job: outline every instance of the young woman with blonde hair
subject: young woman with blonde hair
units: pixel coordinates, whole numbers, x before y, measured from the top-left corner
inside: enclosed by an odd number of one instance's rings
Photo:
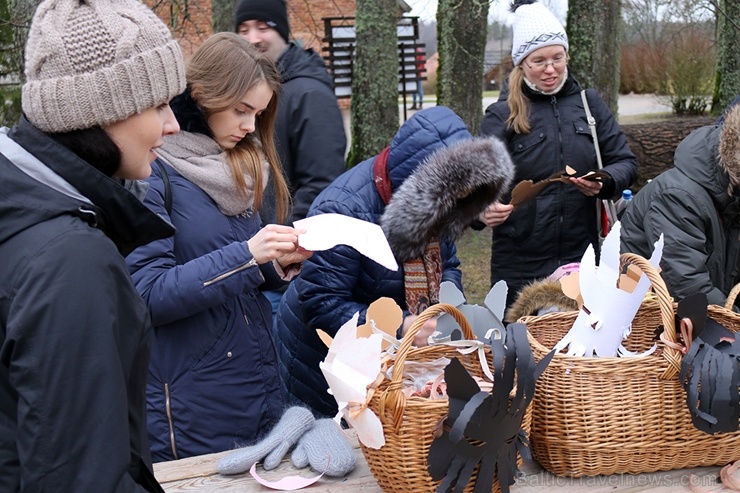
[[[183,131],[167,140],[159,151],[161,166],[155,166],[146,203],[178,228],[174,238],[158,241],[137,249],[127,259],[134,282],[149,306],[155,327],[147,395],[149,436],[155,462],[226,450],[256,438],[282,415],[283,407],[272,329],[271,306],[260,290],[283,286],[297,271],[301,262],[311,254],[296,245],[299,231],[279,224],[262,227],[259,211],[265,185],[272,174],[276,187],[281,218],[288,213],[289,195],[275,148],[273,132],[280,81],[273,64],[234,32],[213,35],[194,53],[187,66],[187,90],[170,103]]]
[[[516,168],[515,185],[523,180],[539,181],[572,168],[579,177],[598,168],[597,157],[581,93],[582,87],[568,70],[568,38],[562,25],[545,6],[533,0],[516,0],[511,7],[514,13],[512,57],[514,68],[497,102],[487,108],[480,130],[480,134],[495,136],[505,141]],[[587,90],[590,111],[594,117],[605,177],[601,182],[572,177],[569,182],[550,185],[532,200],[515,208],[507,197],[490,205],[479,219],[492,229],[491,284],[505,279],[508,286],[507,306],[511,306],[524,286],[531,282],[548,276],[560,266],[579,261],[589,244],[599,249],[595,200],[611,198],[630,186],[637,175],[637,162],[614,116],[595,90]]]

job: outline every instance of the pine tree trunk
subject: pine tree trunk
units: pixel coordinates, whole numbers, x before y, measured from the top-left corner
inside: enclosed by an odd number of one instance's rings
[[[224,31],[233,32],[235,28],[234,21],[234,14],[238,0],[214,0],[212,3],[212,20],[213,32],[215,33]]]
[[[583,87],[596,89],[612,111],[616,116],[618,99],[621,41],[621,0],[569,0],[566,32],[569,40],[570,70]]]
[[[398,128],[398,82],[399,64],[396,19],[397,4],[395,0],[363,0],[357,2],[356,21],[356,39],[352,78],[351,119],[351,146],[348,158],[348,166],[352,166],[379,153],[390,143]]]
[[[736,96],[740,95],[740,52],[737,47],[740,46],[740,0],[722,0],[720,4],[721,8],[717,14],[719,31],[718,48],[719,93],[719,104],[716,113],[721,113],[725,107],[731,103]]]
[[[437,11],[439,63],[438,71],[437,104],[449,107],[461,117],[472,134],[477,134],[482,117],[483,67],[487,28],[487,18],[490,4],[485,0],[439,0]]]

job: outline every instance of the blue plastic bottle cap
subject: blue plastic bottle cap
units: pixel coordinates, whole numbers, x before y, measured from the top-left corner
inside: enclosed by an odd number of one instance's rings
[[[626,201],[632,200],[631,199],[634,193],[629,189],[625,189],[622,193],[622,199],[624,199]]]

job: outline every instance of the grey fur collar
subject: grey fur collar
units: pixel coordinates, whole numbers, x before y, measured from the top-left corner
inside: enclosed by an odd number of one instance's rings
[[[504,144],[494,136],[461,141],[452,146],[441,149],[429,156],[395,191],[381,219],[381,226],[397,259],[402,262],[422,255],[429,240],[434,237],[444,240],[455,241],[489,204],[498,199],[509,187],[514,175],[514,167]]]

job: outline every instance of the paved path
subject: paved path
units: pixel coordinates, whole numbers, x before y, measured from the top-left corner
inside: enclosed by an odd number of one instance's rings
[[[659,113],[670,113],[672,110],[669,104],[664,100],[652,94],[630,94],[626,95],[620,95],[618,101],[618,112],[619,116],[629,116]],[[350,109],[343,109],[342,111],[345,127],[345,131],[349,141],[350,136]],[[404,116],[403,105],[399,105],[399,123],[402,123],[413,115],[416,110],[407,110]],[[424,103],[424,107],[431,107],[436,105],[436,98],[427,96]],[[495,97],[484,97],[482,103],[484,109],[497,100]],[[407,108],[411,106],[411,99],[409,95]]]

